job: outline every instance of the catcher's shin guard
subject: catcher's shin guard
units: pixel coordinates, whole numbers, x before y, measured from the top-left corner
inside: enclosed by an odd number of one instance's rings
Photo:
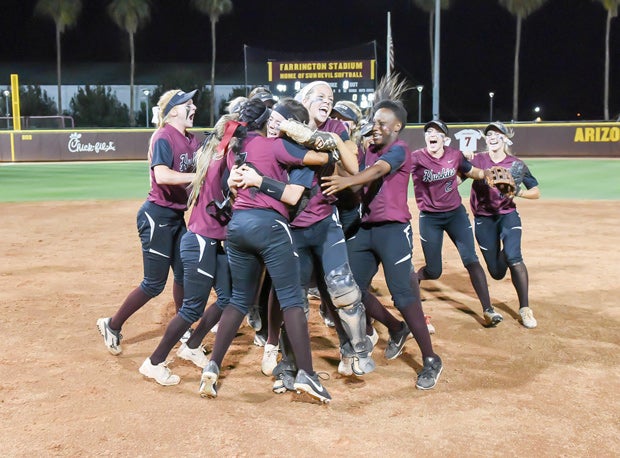
[[[374,362],[370,356],[372,349],[372,344],[366,335],[366,322],[365,309],[361,301],[361,292],[354,279],[348,263],[344,264],[328,273],[325,277],[326,286],[339,317],[356,355],[354,366],[357,365],[356,375],[361,375],[372,371],[376,368]]]
[[[354,353],[353,358],[353,372],[357,375],[361,375],[372,372],[375,368],[375,364],[370,354],[372,350],[372,343],[366,334],[366,318],[364,305],[360,302],[350,306],[337,308],[337,312],[340,318],[343,327],[349,338]]]
[[[325,277],[326,286],[333,303],[336,308],[345,307],[356,303],[361,302],[362,295],[360,290],[353,277],[350,267],[348,263],[346,263],[329,272]]]

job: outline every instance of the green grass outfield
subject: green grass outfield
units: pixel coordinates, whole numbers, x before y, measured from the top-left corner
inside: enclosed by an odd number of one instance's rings
[[[144,161],[129,161],[125,162],[37,163],[0,163],[0,202],[48,201],[71,200],[99,200],[142,199],[146,197],[149,187],[148,164]],[[547,199],[588,200],[620,200],[620,159],[526,159],[527,164],[540,183],[542,198]],[[468,196],[470,184],[468,179],[461,187],[461,195]]]

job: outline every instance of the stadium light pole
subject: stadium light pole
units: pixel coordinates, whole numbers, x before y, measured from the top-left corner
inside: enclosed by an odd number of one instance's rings
[[[416,88],[418,92],[418,122],[420,125],[422,121],[421,114],[421,102],[422,92],[424,88],[424,86],[422,85],[417,85]]]
[[[11,128],[10,127],[10,118],[9,105],[9,101],[10,91],[9,90],[5,90],[4,89],[3,94],[5,98],[6,113],[7,119],[7,129]]]
[[[145,97],[146,101],[145,121],[145,127],[148,128],[149,126],[149,100],[150,90],[146,89],[142,91]]]
[[[489,122],[493,122],[493,108],[494,92],[489,92]]]

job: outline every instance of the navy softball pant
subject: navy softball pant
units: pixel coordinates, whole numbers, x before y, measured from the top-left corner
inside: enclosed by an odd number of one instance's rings
[[[140,286],[145,293],[151,297],[157,296],[164,290],[170,269],[172,268],[175,283],[183,285],[183,267],[180,255],[180,240],[187,230],[183,211],[162,207],[147,200],[141,207],[137,214],[137,227],[142,246],[143,258],[144,277]]]
[[[184,294],[183,303],[178,313],[186,322],[193,323],[202,317],[212,288],[217,292],[217,306],[223,310],[230,301],[232,289],[227,256],[221,241],[201,236],[188,230],[181,240],[180,251],[184,269]]]
[[[502,279],[506,274],[508,267],[523,261],[521,248],[522,226],[520,216],[516,210],[506,214],[491,216],[477,216],[474,218],[475,224],[475,236],[490,274],[496,280]]]
[[[472,227],[464,206],[460,205],[457,209],[446,212],[420,212],[419,221],[419,234],[426,264],[424,270],[428,279],[438,279],[442,272],[442,255],[443,235],[445,231],[456,246],[464,266],[471,264],[478,261],[475,249]]]
[[[363,224],[354,236],[347,240],[349,258],[354,278],[364,295],[368,294],[367,290],[373,278],[378,271],[379,262],[383,265],[384,276],[395,306],[400,309],[408,306],[416,301],[417,295],[411,285],[410,274],[412,267],[412,232],[410,223],[391,222],[387,223],[372,225]]]
[[[300,282],[300,273],[298,256],[295,252],[290,227],[285,218],[277,212],[269,209],[250,209],[246,210],[234,210],[232,218],[228,225],[227,242],[227,251],[232,281],[232,292],[231,305],[245,315],[256,296],[263,265],[267,268],[280,305],[283,310],[289,307],[304,307],[304,299]]]
[[[300,264],[301,286],[306,289],[312,286],[312,278],[314,270],[314,260],[318,262],[320,266],[319,270],[323,276],[342,266],[348,259],[347,247],[344,234],[338,216],[338,212],[334,209],[332,215],[308,227],[292,229],[293,240],[295,249],[299,256]]]

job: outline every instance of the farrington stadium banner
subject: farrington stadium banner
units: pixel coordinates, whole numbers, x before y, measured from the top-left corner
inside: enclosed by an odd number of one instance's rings
[[[376,42],[371,42],[354,47],[337,50],[326,51],[318,53],[295,53],[267,50],[245,46],[246,84],[251,87],[261,85],[268,86],[273,93],[278,96],[292,96],[304,86],[309,83],[316,80],[323,80],[330,83],[338,99],[345,99],[361,101],[363,95],[374,92],[377,76]]]

